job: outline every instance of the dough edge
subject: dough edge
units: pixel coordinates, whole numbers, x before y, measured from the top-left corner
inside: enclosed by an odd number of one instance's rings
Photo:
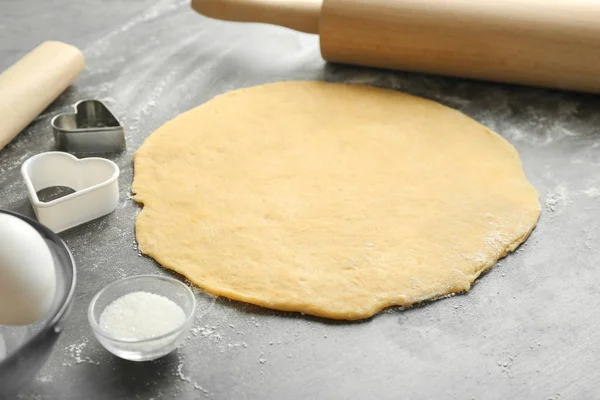
[[[420,298],[411,298],[401,295],[395,300],[376,300],[363,306],[360,311],[351,312],[345,311],[326,311],[309,303],[302,304],[298,303],[290,304],[286,302],[267,302],[256,296],[248,296],[234,290],[219,289],[215,290],[208,280],[196,280],[187,276],[177,265],[171,264],[152,251],[145,251],[142,245],[138,242],[139,250],[144,254],[154,259],[158,264],[183,276],[192,283],[208,293],[238,301],[285,312],[296,312],[330,319],[354,321],[371,318],[386,309],[394,307],[408,308],[423,303],[442,299],[454,295],[467,293],[482,273],[490,269],[500,260],[516,250],[520,245],[526,241],[535,228],[535,224],[526,234],[520,237],[505,248],[498,260],[482,265],[475,273],[468,277],[469,287],[451,287],[446,291],[436,293]],[[144,212],[142,209],[136,222],[136,233],[138,222]]]

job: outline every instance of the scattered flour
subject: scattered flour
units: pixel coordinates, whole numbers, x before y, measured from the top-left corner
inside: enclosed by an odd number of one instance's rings
[[[507,360],[497,361],[497,364],[499,368],[500,366],[502,372],[507,374],[510,375],[510,369],[512,366],[514,359],[518,356],[516,355],[509,355]]]
[[[63,362],[63,366],[70,366],[75,364],[88,363],[92,364],[99,365],[99,362],[94,361],[88,357],[83,355],[85,349],[88,343],[88,339],[84,338],[82,342],[69,345],[65,349],[69,354],[73,361],[72,363],[66,362],[68,361]]]
[[[264,358],[264,353],[260,353],[262,354],[259,356],[258,362],[261,364],[266,364],[268,359]]]
[[[584,242],[584,246],[591,250],[594,249],[595,245],[597,242],[597,238],[598,234],[596,232],[584,231],[586,234],[586,238]]]
[[[236,342],[234,343],[229,343],[227,346],[228,350],[232,350],[238,348],[247,348],[248,346],[246,342]]]
[[[112,39],[116,37],[120,34],[124,33],[139,25],[149,22],[160,17],[166,13],[174,10],[185,5],[187,2],[184,0],[180,0],[176,1],[158,1],[154,6],[149,8],[143,13],[132,19],[117,29],[108,33],[103,37],[93,42],[85,48],[84,52],[87,57],[95,57],[103,55],[109,48]]]
[[[50,383],[53,381],[53,377],[50,375],[41,375],[36,378],[39,382],[44,383]]]
[[[212,346],[220,351],[220,353],[225,353],[231,351],[240,351],[249,347],[245,341],[238,340],[234,339],[240,335],[244,336],[244,332],[236,330],[233,324],[228,325],[224,322],[218,326],[223,325],[230,328],[225,331],[219,331],[216,325],[208,325],[202,326],[198,325],[191,328],[190,333],[186,340],[206,339],[210,341]]]
[[[28,395],[19,394],[17,398],[20,400],[43,400],[44,398],[39,394],[33,394],[26,396]]]
[[[208,339],[219,342],[223,340],[223,336],[217,332],[215,326],[209,326],[207,325],[203,327],[197,326],[192,328],[191,331],[192,335],[196,337],[199,335]]]
[[[566,205],[571,203],[568,189],[564,185],[560,184],[551,191],[546,195],[545,205],[546,211],[551,212],[559,213],[563,210]]]
[[[582,193],[587,196],[591,198],[593,198],[600,197],[600,189],[597,187],[591,187],[587,189],[586,189],[581,192]]]
[[[191,379],[191,377],[183,372],[184,366],[183,359],[181,358],[180,357],[180,361],[177,367],[176,376],[178,376],[181,380],[190,384],[194,387],[194,389],[201,391],[204,395],[206,397],[210,396],[209,395],[209,391],[204,388],[200,385]]]
[[[134,239],[133,242],[133,248],[137,253],[138,257],[142,257],[143,255],[142,251],[141,250],[137,241],[137,240]]]

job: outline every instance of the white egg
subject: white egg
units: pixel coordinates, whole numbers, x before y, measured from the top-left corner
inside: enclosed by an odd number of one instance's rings
[[[53,303],[56,287],[56,272],[53,258],[49,248],[42,236],[32,227],[21,219],[5,214],[0,214],[0,325],[23,325],[30,324],[46,316]]]

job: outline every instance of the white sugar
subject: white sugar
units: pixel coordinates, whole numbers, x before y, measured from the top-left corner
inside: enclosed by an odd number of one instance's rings
[[[105,308],[100,317],[100,327],[112,336],[122,339],[131,339],[140,340],[153,338],[170,332],[181,326],[185,320],[185,314],[181,307],[166,297],[152,293],[139,291],[127,294],[114,301]]]

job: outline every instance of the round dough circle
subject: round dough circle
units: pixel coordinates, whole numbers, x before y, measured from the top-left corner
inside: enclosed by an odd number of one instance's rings
[[[525,240],[535,225],[540,213],[538,194],[526,179],[517,152],[506,140],[463,114],[434,102],[395,91],[362,86],[319,82],[283,82],[229,92],[175,118],[153,133],[135,154],[134,200],[144,204],[135,228],[141,251],[212,293],[274,309],[299,312],[337,319],[361,319],[392,305],[404,306],[468,289],[479,274]]]

